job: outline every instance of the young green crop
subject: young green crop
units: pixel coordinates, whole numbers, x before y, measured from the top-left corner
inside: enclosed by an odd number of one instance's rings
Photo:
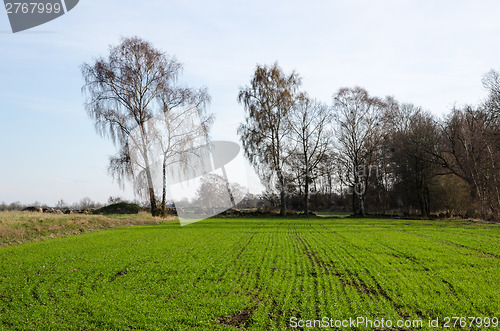
[[[332,218],[238,218],[209,219],[181,228],[177,221],[161,225],[114,229],[71,237],[0,248],[0,328],[22,330],[50,329],[115,330],[137,329],[224,330],[243,328],[253,330],[288,329],[292,318],[310,320],[326,317],[339,320],[359,317],[388,320],[423,320],[423,329],[428,329],[429,319],[459,316],[500,317],[500,289],[497,281],[500,270],[500,226],[495,225],[453,221],[422,221]]]

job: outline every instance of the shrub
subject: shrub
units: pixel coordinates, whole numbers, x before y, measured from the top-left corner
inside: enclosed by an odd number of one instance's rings
[[[94,211],[94,214],[138,214],[141,209],[137,204],[135,204],[124,202],[121,202],[113,204],[101,208]]]

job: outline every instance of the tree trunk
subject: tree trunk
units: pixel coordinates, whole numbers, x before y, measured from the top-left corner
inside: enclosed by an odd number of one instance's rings
[[[427,214],[425,204],[425,199],[424,194],[422,188],[418,187],[417,188],[417,195],[418,197],[421,214],[421,215],[423,218],[427,218],[428,215]]]
[[[309,171],[306,169],[305,185],[304,190],[305,190],[304,195],[304,205],[305,203],[304,211],[305,215],[309,215],[309,175]]]
[[[226,188],[230,198],[232,208],[233,206],[234,208],[236,204],[235,201],[232,191],[231,191],[229,182],[226,171],[224,166],[222,166],[221,169],[222,169],[223,177],[225,182]]]
[[[425,195],[425,201],[426,217],[429,217],[430,215],[430,194],[428,186],[426,184],[424,193]]]
[[[153,180],[152,180],[150,164],[149,165],[148,150],[147,145],[145,140],[145,136],[146,137],[144,128],[142,126],[141,130],[142,136],[142,145],[143,151],[142,151],[145,163],[145,169],[147,180],[149,196],[150,199],[151,211],[152,216],[157,216],[158,212],[154,190]]]
[[[309,159],[306,151],[306,147],[304,145],[304,154],[305,168],[305,172],[304,199],[304,211],[305,215],[309,215],[309,186],[310,178]]]
[[[427,212],[425,207],[424,196],[420,189],[419,191],[418,189],[418,197],[421,213],[421,214],[423,218],[427,218],[428,217]]]
[[[162,176],[163,174],[162,181],[162,188],[163,192],[162,193],[161,212],[161,216],[165,217],[166,215],[166,194],[167,196],[166,189],[166,184],[167,180],[166,175],[166,157],[164,154],[162,169]]]
[[[362,177],[360,181],[362,184],[360,195],[359,197],[360,201],[360,213],[363,218],[366,214],[365,213],[365,202],[367,194],[368,182],[368,175],[364,174],[366,175]]]
[[[422,177],[424,175],[421,173],[417,173],[416,180],[416,188],[422,217],[424,218],[428,218],[428,209],[426,200],[425,187],[424,181]]]
[[[357,193],[356,192],[356,188],[355,184],[353,184],[352,189],[352,210],[354,215],[357,215],[356,204],[356,197]]]
[[[157,216],[157,211],[156,200],[153,188],[149,188],[149,193],[151,208],[151,212],[152,216]]]
[[[365,215],[365,213],[364,198],[363,194],[361,194],[359,195],[360,215],[364,217]]]
[[[280,214],[281,216],[285,216],[286,214],[286,204],[285,185],[285,181],[284,176],[280,171],[278,175],[279,176],[280,186]]]

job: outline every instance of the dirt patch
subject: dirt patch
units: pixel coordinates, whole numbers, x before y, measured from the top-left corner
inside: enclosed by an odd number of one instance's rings
[[[231,326],[241,329],[245,329],[248,325],[249,320],[253,312],[253,309],[247,308],[245,309],[240,311],[234,314],[232,314],[228,316],[218,318],[219,323],[224,325]]]
[[[112,277],[111,276],[110,282],[114,281],[115,279],[119,277],[127,274],[128,272],[128,268],[124,268],[126,269],[123,269],[119,271]]]

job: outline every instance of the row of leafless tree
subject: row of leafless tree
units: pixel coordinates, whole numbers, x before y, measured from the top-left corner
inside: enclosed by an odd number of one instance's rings
[[[500,84],[499,74],[493,70],[485,76],[483,83],[488,91],[488,98],[479,105],[456,108],[442,120],[414,105],[401,103],[390,97],[381,98],[372,96],[363,88],[341,88],[334,94],[330,106],[318,101],[301,90],[301,77],[295,72],[286,75],[278,65],[257,66],[249,85],[241,88],[238,97],[246,112],[246,120],[238,129],[245,153],[267,186],[267,195],[279,194],[280,212],[285,215],[288,201],[301,199],[300,207],[309,214],[311,193],[316,203],[320,195],[333,206],[335,197],[345,206],[347,199],[354,213],[363,215],[367,210],[386,211],[391,209],[410,210],[417,207],[423,216],[439,210],[455,213],[498,217],[500,210],[499,138]],[[110,47],[109,54],[82,66],[87,110],[99,133],[112,139],[119,151],[110,161],[109,171],[122,183],[128,179],[134,179],[136,191],[143,196],[147,196],[153,215],[164,213],[167,199],[167,170],[174,163],[190,163],[192,159],[185,150],[197,151],[194,147],[207,140],[208,131],[213,118],[204,111],[210,99],[206,88],[196,89],[183,86],[176,83],[183,67],[175,58],[154,48],[149,42],[134,37],[123,39],[119,45]]]
[[[84,197],[78,202],[72,203],[68,203],[61,199],[54,206],[50,206],[46,204],[36,201],[30,204],[23,204],[19,201],[8,204],[4,202],[0,202],[0,211],[20,211],[26,208],[31,207],[38,207],[42,209],[55,209],[63,211],[68,209],[75,210],[88,210],[95,209],[103,207],[101,203],[94,201],[88,197]]]
[[[303,200],[301,206],[305,213],[309,213],[309,194],[341,197],[344,204],[348,196],[353,213],[364,215],[368,206],[372,211],[411,210],[417,206],[422,216],[427,216],[433,211],[484,217],[498,217],[500,210],[500,136],[500,76],[494,70],[485,75],[483,82],[490,96],[479,105],[455,108],[444,119],[440,119],[412,104],[401,103],[390,97],[380,98],[372,96],[362,87],[341,88],[334,94],[331,106],[323,104],[301,91],[301,77],[295,72],[286,75],[276,63],[270,66],[257,66],[250,84],[240,89],[239,100],[246,110],[246,121],[238,128],[245,153],[258,171],[270,194],[279,193],[280,212],[285,215],[287,208],[286,200],[301,196]]]

